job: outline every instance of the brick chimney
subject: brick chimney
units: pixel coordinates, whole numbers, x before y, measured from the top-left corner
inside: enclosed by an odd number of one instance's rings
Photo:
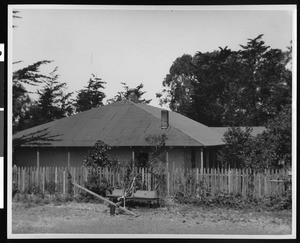
[[[161,129],[167,129],[169,126],[169,114],[168,110],[162,110],[161,113]]]
[[[136,90],[133,89],[129,91],[130,93],[128,96],[128,100],[129,100],[135,103],[138,103],[138,97],[136,93]]]

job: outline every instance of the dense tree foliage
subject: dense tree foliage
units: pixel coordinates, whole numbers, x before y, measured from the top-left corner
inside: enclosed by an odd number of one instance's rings
[[[81,89],[78,93],[77,91],[77,96],[74,105],[76,109],[76,112],[79,112],[87,110],[98,107],[103,105],[103,99],[105,98],[105,94],[100,90],[105,88],[104,87],[103,85],[107,82],[101,81],[101,78],[96,77],[93,73],[91,78],[89,79],[88,84],[84,89]]]
[[[48,75],[44,75],[40,73],[40,66],[48,64],[52,62],[48,60],[44,60],[35,63],[26,67],[19,69],[13,72],[13,131],[14,133],[21,130],[27,128],[25,120],[28,120],[30,116],[29,116],[28,112],[32,109],[32,100],[30,97],[30,92],[26,89],[25,84],[36,86],[41,84],[46,81],[52,78]],[[14,64],[19,63],[18,61]]]
[[[266,129],[263,133],[255,137],[251,135],[252,128],[248,127],[245,131],[240,128],[231,128],[225,133],[224,138],[226,144],[218,154],[218,158],[222,165],[226,167],[228,166],[240,168],[250,168],[256,171],[262,170],[268,168],[278,168],[291,166],[292,160],[291,155],[292,143],[291,136],[292,138],[291,115],[291,106],[285,106],[278,116],[268,122]]]
[[[44,84],[43,88],[37,91],[38,96],[38,100],[31,103],[27,111],[22,114],[24,114],[22,118],[19,122],[19,127],[23,129],[29,128],[71,115],[73,111],[72,103],[71,102],[70,97],[72,93],[65,93],[66,83],[60,83],[58,80],[58,76],[55,69],[50,75],[50,79],[44,80]]]
[[[194,93],[194,87],[192,84],[193,81],[195,81],[195,68],[192,64],[192,55],[185,54],[181,57],[177,58],[173,64],[170,69],[170,73],[166,75],[166,76],[163,82],[163,86],[170,89],[163,89],[163,93],[168,94],[163,97],[162,98],[162,94],[155,94],[160,98],[160,105],[168,103],[171,110],[175,111],[184,115],[188,115],[189,111],[191,108],[191,101],[192,101],[191,97]]]
[[[292,79],[291,72],[287,67],[287,63],[290,62],[291,54],[291,48],[286,52],[266,46],[262,38],[262,34],[254,39],[249,39],[246,45],[241,45],[241,50],[235,51],[226,48],[221,48],[217,51],[203,53],[199,52],[193,56],[185,55],[175,60],[163,82],[164,89],[162,93],[158,95],[161,103],[169,105],[170,109],[176,111],[208,126],[253,126],[264,125],[271,119],[277,116],[284,106],[291,103],[291,89]]]
[[[142,83],[137,86],[138,87],[133,88],[129,88],[129,86],[125,83],[122,82],[121,84],[123,84],[124,91],[120,91],[116,96],[112,98],[107,100],[107,102],[108,104],[125,99],[130,100],[136,103],[143,103],[148,104],[150,103],[152,99],[148,100],[144,99],[142,99],[142,96],[147,92],[142,90],[144,86]]]
[[[111,147],[103,142],[104,141],[99,140],[99,142],[98,140],[90,151],[89,149],[87,156],[85,156],[83,163],[84,166],[90,169],[102,167],[111,166],[111,167],[116,166],[118,165],[118,161],[115,159],[113,159],[109,158],[109,152],[111,149]]]

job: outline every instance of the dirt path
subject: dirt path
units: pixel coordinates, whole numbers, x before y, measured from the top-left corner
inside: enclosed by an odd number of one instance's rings
[[[129,215],[119,214],[114,216],[110,216],[108,207],[100,204],[71,203],[60,205],[55,205],[51,204],[26,208],[26,205],[21,203],[13,203],[12,220],[12,233],[53,233],[57,234],[61,233],[94,234],[223,234],[246,235],[282,235],[291,234],[291,212],[288,211],[275,214],[266,212],[245,212],[232,210],[216,209],[207,209],[185,205],[176,205],[169,207],[153,209],[149,208],[136,208],[132,210],[140,215],[136,218]]]

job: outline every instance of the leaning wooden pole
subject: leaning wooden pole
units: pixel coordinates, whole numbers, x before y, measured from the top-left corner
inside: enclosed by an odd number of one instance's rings
[[[74,186],[78,187],[78,188],[83,190],[102,200],[103,201],[107,202],[109,204],[119,208],[125,212],[126,212],[132,215],[136,216],[136,214],[130,211],[123,207],[119,207],[118,205],[103,197],[85,188],[81,186],[76,183],[72,183],[74,184]]]

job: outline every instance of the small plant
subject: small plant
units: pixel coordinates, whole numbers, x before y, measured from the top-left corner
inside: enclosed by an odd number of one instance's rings
[[[266,207],[271,211],[284,210],[293,208],[292,207],[292,195],[291,191],[287,191],[281,195],[277,195],[269,198],[269,202],[266,203]]]
[[[98,140],[92,149],[88,151],[88,154],[84,159],[83,163],[85,167],[90,168],[110,167],[117,167],[119,163],[118,162],[116,159],[113,159],[109,158],[108,153],[110,149],[111,151],[111,147],[100,140]]]
[[[164,196],[165,198],[167,190],[166,179],[166,163],[167,161],[166,156],[167,152],[171,150],[172,148],[166,146],[166,140],[169,138],[164,134],[159,135],[155,134],[157,135],[150,135],[144,139],[151,147],[152,145],[152,150],[150,154],[150,159],[147,164],[147,167],[151,168],[151,173],[155,180],[156,180],[157,184],[156,188],[153,189],[157,192],[159,197],[162,202],[164,201]]]
[[[112,193],[113,188],[108,182],[106,179],[107,178],[100,178],[99,174],[95,171],[92,171],[88,176],[87,182],[85,183],[84,187],[89,190],[103,197],[105,197],[108,193]],[[86,202],[88,202],[98,200],[95,196],[91,195],[91,194],[84,191],[85,192],[81,192],[80,196],[80,200]]]
[[[67,189],[68,193],[67,197],[70,199],[74,196],[74,186],[72,182],[72,176],[70,172],[68,170],[68,185]]]
[[[228,208],[237,209],[244,209],[255,208],[259,210],[259,211],[263,209],[266,210],[271,211],[291,209],[292,204],[292,200],[291,193],[289,192],[269,198],[261,198],[254,196],[242,196],[241,194],[225,193],[219,193],[213,196],[201,196],[197,197],[194,195],[186,195],[181,191],[179,190],[174,193],[174,198],[175,202],[185,204],[192,204],[197,206],[214,207]]]
[[[20,193],[19,192],[17,185],[14,183],[13,182],[12,193],[12,198],[14,198],[16,194]]]
[[[45,194],[44,196],[44,193],[40,187],[36,186],[31,186],[27,188],[24,192],[24,194],[26,194],[41,197],[39,198],[44,198]]]
[[[51,195],[55,194],[56,192],[56,185],[54,181],[46,181],[45,184],[45,191]]]
[[[105,197],[108,192],[112,192],[113,188],[112,187],[105,178],[101,178],[99,173],[103,167],[117,168],[119,165],[118,160],[109,158],[108,152],[112,148],[99,139],[90,151],[88,151],[88,155],[84,159],[83,164],[88,170],[88,177],[85,183],[84,187],[93,192],[104,197]],[[96,198],[92,195],[86,192],[81,192],[80,197],[75,200],[80,200],[86,202],[90,201],[94,201]]]

